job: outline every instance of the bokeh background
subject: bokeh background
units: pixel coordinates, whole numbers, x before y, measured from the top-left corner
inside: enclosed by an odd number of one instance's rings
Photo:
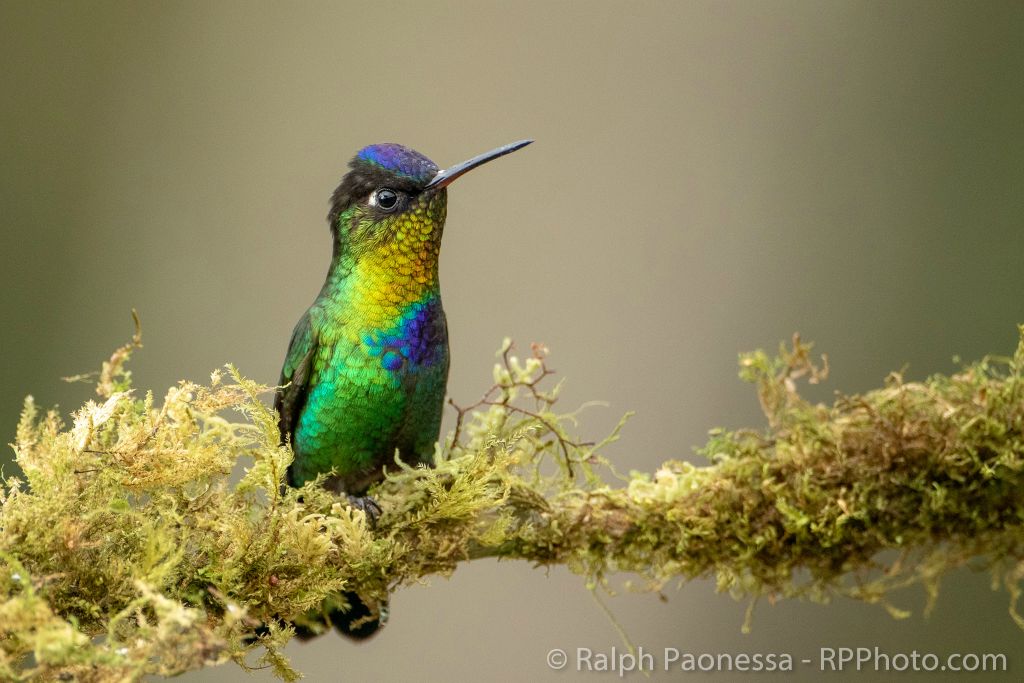
[[[638,412],[610,454],[623,469],[651,470],[664,459],[690,456],[711,426],[762,426],[754,392],[735,378],[737,352],[776,345],[798,330],[833,361],[831,380],[816,395],[867,390],[906,363],[910,379],[955,369],[954,359],[1011,352],[1024,311],[1024,8],[1018,2],[556,2],[508,3],[0,2],[0,292],[0,433],[10,442],[24,394],[69,411],[91,396],[88,385],[62,383],[59,377],[91,370],[131,333],[129,309],[141,311],[145,347],[132,362],[138,386],[162,392],[180,378],[202,379],[226,360],[268,384],[276,380],[291,328],[318,290],[330,255],[325,203],[353,151],[370,142],[399,140],[446,166],[507,141],[533,136],[537,144],[465,177],[452,187],[441,274],[452,339],[451,396],[468,403],[489,385],[493,353],[503,336],[549,344],[570,405],[595,398],[611,404],[585,413],[584,432],[601,436],[626,409]],[[547,650],[621,646],[618,636],[578,578],[563,570],[486,561],[396,594],[385,633],[360,647],[331,636],[287,651],[311,680],[567,679],[545,665]],[[897,596],[915,615],[897,622],[881,608],[839,599],[829,607],[795,602],[758,606],[750,635],[740,633],[745,607],[700,580],[657,596],[622,594],[607,602],[633,640],[651,652],[670,646],[696,653],[781,652],[816,658],[819,647],[876,646],[894,652],[1004,652],[1011,672],[971,680],[1021,680],[1024,636],[1007,614],[1007,595],[991,591],[987,574],[962,571],[948,578],[933,616],[924,619],[919,589]],[[251,677],[232,666],[189,675],[183,681],[270,680],[266,670]],[[817,681],[817,670],[802,665],[796,674],[744,678]],[[906,680],[958,680],[957,675],[901,675]],[[893,675],[861,673],[856,680],[888,680]]]

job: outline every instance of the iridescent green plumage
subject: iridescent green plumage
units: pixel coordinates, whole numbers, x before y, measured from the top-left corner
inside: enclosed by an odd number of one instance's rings
[[[437,276],[438,252],[445,215],[445,189],[438,192],[408,199],[412,207],[383,221],[354,206],[338,216],[342,224],[373,220],[376,229],[388,231],[387,238],[364,243],[357,249],[343,241],[332,264],[331,274],[319,297],[297,326],[282,378],[284,382],[303,380],[301,409],[290,406],[291,432],[296,458],[289,474],[293,486],[330,471],[329,487],[357,495],[380,478],[383,464],[391,461],[396,449],[410,462],[428,462],[437,439],[448,368],[448,341]]]
[[[371,145],[358,153],[333,196],[329,220],[334,238],[334,252],[327,279],[318,297],[296,325],[285,361],[275,405],[279,412],[282,440],[290,440],[296,457],[288,472],[289,483],[295,487],[325,474],[327,486],[372,513],[375,505],[360,496],[383,476],[383,468],[398,454],[406,463],[431,463],[439,431],[449,365],[447,327],[438,284],[438,258],[446,214],[447,185],[469,169],[529,144],[524,141],[494,150],[443,172],[425,156],[398,144]],[[355,595],[344,595],[357,614],[368,617],[354,626],[351,619],[329,617],[340,630],[362,638],[377,630],[377,617]]]

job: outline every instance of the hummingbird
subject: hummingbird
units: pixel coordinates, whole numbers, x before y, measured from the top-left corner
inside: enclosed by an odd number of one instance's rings
[[[333,253],[324,286],[294,328],[275,398],[282,443],[290,443],[295,456],[287,472],[288,484],[297,488],[323,474],[325,486],[365,512],[369,523],[374,525],[381,509],[365,492],[384,478],[384,468],[397,454],[407,465],[431,464],[439,434],[450,361],[447,324],[442,304],[438,274],[439,255],[447,208],[447,186],[468,171],[529,145],[533,140],[521,140],[495,149],[443,170],[421,153],[395,143],[372,144],[357,152],[332,197],[327,218],[333,239]],[[344,634],[360,640],[375,633],[387,618],[387,602],[368,600],[349,592],[341,594],[348,609],[328,608],[324,619]]]

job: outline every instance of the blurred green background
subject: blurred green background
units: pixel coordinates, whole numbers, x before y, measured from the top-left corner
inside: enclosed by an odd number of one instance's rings
[[[468,403],[489,385],[493,353],[503,336],[549,344],[570,405],[597,398],[612,405],[585,413],[584,431],[600,436],[629,408],[639,412],[611,454],[622,469],[652,470],[664,459],[689,456],[712,426],[762,425],[754,392],[735,378],[737,352],[776,344],[798,330],[830,356],[834,373],[817,397],[869,389],[906,363],[910,379],[955,369],[952,358],[1011,352],[1024,311],[1024,8],[1019,2],[809,2],[259,3],[255,2],[69,3],[0,2],[0,226],[3,231],[0,432],[10,442],[24,394],[69,411],[92,395],[90,387],[58,378],[92,369],[130,334],[129,309],[141,311],[145,348],[132,362],[137,384],[161,394],[179,378],[202,379],[227,360],[264,383],[276,380],[292,325],[318,290],[330,256],[325,204],[353,151],[370,142],[401,141],[447,165],[511,140],[533,136],[536,145],[461,179],[452,189],[441,276],[452,341],[451,396]],[[360,647],[332,636],[287,650],[311,680],[557,679],[544,662],[550,648],[607,650],[621,641],[576,576],[517,563],[478,562],[395,595],[387,631]],[[816,658],[819,647],[878,646],[889,652],[1005,652],[1011,672],[971,680],[1021,680],[1024,636],[1007,614],[1007,596],[990,590],[987,574],[962,571],[946,580],[935,614],[922,618],[920,589],[896,596],[915,616],[896,622],[881,608],[840,599],[828,607],[802,603],[760,604],[749,636],[740,633],[744,607],[702,580],[657,596],[624,594],[607,601],[633,640],[650,652],[670,646],[693,652],[784,652]],[[270,680],[225,666],[184,680]],[[801,666],[795,675],[747,676],[759,680],[818,680],[816,668]],[[959,675],[900,675],[903,680],[959,680]],[[856,680],[888,680],[893,674],[861,673]]]

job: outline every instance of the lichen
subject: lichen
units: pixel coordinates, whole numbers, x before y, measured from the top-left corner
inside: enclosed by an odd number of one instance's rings
[[[134,680],[146,674],[173,674],[222,662],[270,666],[284,680],[297,678],[281,651],[298,623],[315,628],[311,615],[347,590],[375,599],[431,574],[450,574],[461,561],[482,557],[521,558],[537,564],[564,564],[594,587],[623,572],[640,576],[642,586],[657,591],[669,581],[714,576],[720,589],[742,599],[800,597],[822,602],[841,594],[884,605],[896,616],[904,614],[888,599],[892,590],[917,583],[934,602],[942,575],[966,563],[990,569],[1009,592],[1013,617],[1024,627],[1016,608],[1024,567],[1024,326],[1020,346],[1012,358],[986,358],[951,375],[911,383],[895,372],[880,390],[840,397],[830,406],[808,402],[797,391],[798,380],[819,381],[825,376],[799,338],[774,356],[759,351],[741,356],[741,377],[755,384],[768,424],[757,430],[713,430],[701,453],[708,465],[669,460],[654,473],[618,474],[601,452],[620,432],[595,443],[577,437],[576,414],[560,412],[542,346],[521,362],[506,339],[495,368],[494,384],[477,404],[456,408],[457,426],[437,450],[435,468],[409,468],[397,460],[373,493],[384,512],[375,529],[368,527],[364,514],[312,483],[298,491],[281,485],[292,452],[279,443],[275,413],[265,404],[272,388],[247,380],[233,366],[214,373],[207,385],[181,381],[159,402],[133,388],[125,363],[139,343],[138,336],[104,363],[97,385],[99,400],[86,402],[67,422],[55,411],[41,412],[28,397],[13,446],[23,476],[8,476],[0,488],[0,679]]]

